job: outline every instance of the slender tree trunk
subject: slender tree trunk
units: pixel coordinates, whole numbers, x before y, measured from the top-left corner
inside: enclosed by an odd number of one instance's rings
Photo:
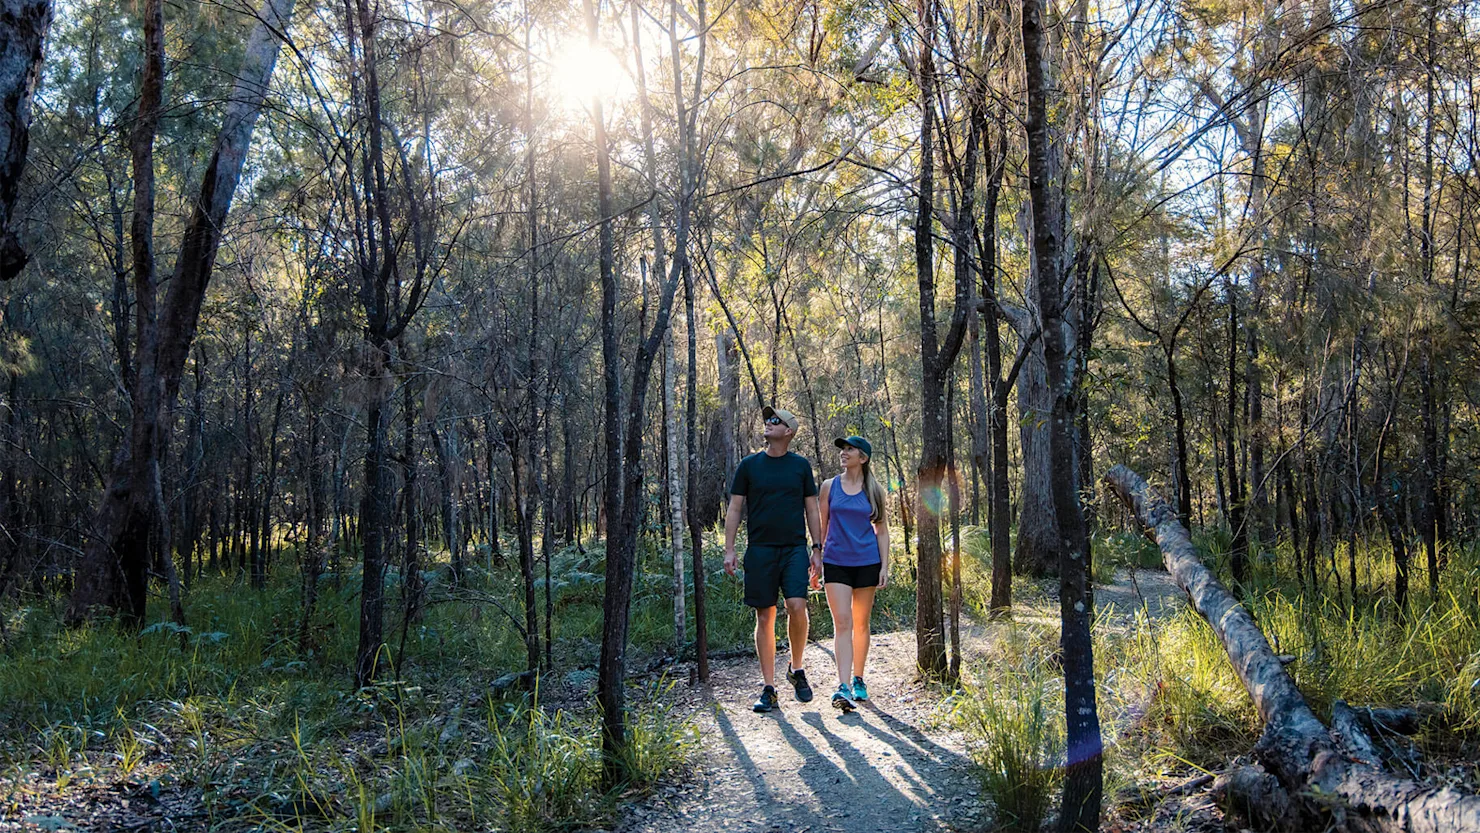
[[[1191,511],[1191,485],[1189,471],[1187,432],[1182,393],[1180,388],[1175,355],[1175,342],[1162,344],[1167,367],[1169,389],[1172,396],[1176,446],[1175,472],[1179,518],[1184,525],[1190,525]]]
[[[524,604],[525,624],[526,669],[537,670],[541,663],[533,534],[536,499],[531,496],[532,467],[539,463],[516,441],[511,446],[511,461],[519,550],[520,577]]]
[[[935,0],[918,0],[916,12],[923,33],[917,67],[920,102],[920,170],[914,232],[915,263],[919,293],[921,356],[921,400],[922,448],[917,474],[917,526],[916,623],[917,665],[924,675],[942,679],[949,674],[945,647],[940,516],[948,501],[943,489],[948,464],[946,426],[946,380],[964,339],[967,312],[973,292],[968,268],[956,269],[956,303],[949,333],[942,344],[937,333],[933,240],[935,123],[935,96],[934,37],[936,13]]]
[[[307,523],[303,562],[303,601],[298,633],[298,649],[300,656],[307,656],[312,646],[313,620],[318,598],[320,578],[323,568],[324,521],[323,516],[327,497],[320,449],[321,421],[316,404],[305,397],[304,408],[307,430],[305,462]]]
[[[267,446],[267,474],[262,492],[260,544],[261,583],[258,588],[265,587],[266,575],[270,565],[272,549],[272,509],[275,497],[278,455],[277,451],[279,434],[281,426],[284,392],[280,391],[275,401],[273,418],[269,442]]]
[[[386,521],[391,511],[388,457],[388,414],[390,343],[382,339],[369,345],[369,386],[373,393],[366,412],[365,488],[360,514],[363,561],[360,617],[355,672],[356,688],[368,685],[377,678],[383,639],[384,602],[384,581],[387,564],[388,530]]]
[[[499,443],[492,417],[485,416],[484,420],[485,448],[485,462],[487,470],[489,496],[488,503],[487,534],[489,549],[490,568],[503,565],[504,560],[500,542],[502,497],[500,493],[496,450]]]
[[[695,314],[694,285],[690,265],[686,261],[683,267],[688,358],[686,390],[686,447],[688,455],[688,520],[694,589],[695,649],[698,679],[706,683],[709,678],[705,584],[705,572],[703,556],[703,520],[693,509],[698,503],[700,464],[697,427],[697,322]]]
[[[619,460],[612,455],[615,439],[608,437],[608,532],[601,657],[598,672],[597,696],[602,715],[603,783],[613,787],[626,775],[624,759],[628,743],[626,705],[626,654],[639,518],[642,507],[644,430],[648,383],[670,323],[672,305],[688,249],[690,214],[698,180],[694,153],[696,111],[689,107],[681,81],[682,64],[677,31],[677,4],[670,2],[668,27],[679,159],[673,255],[659,293],[659,303],[650,329],[643,334],[632,363],[625,435]],[[615,383],[619,355],[615,336],[617,289],[612,261],[610,211],[603,207],[600,257],[603,282],[603,344],[607,378],[607,425],[615,427],[620,403]],[[609,153],[599,98],[593,101],[598,161],[598,202],[609,207],[611,196]],[[704,68],[705,36],[699,35],[694,98],[699,101]],[[588,30],[594,48],[597,32],[597,18],[594,0],[585,0]],[[703,34],[707,27],[705,3],[697,3],[697,29]]]
[[[1235,433],[1238,422],[1238,387],[1237,364],[1238,303],[1236,287],[1230,286],[1228,293],[1229,321],[1228,347],[1229,351],[1227,374],[1228,385],[1227,414],[1224,457],[1227,468],[1228,512],[1232,539],[1230,564],[1235,591],[1241,593],[1248,582],[1248,539],[1246,517],[1245,488],[1239,467],[1239,456],[1236,448]]]
[[[441,494],[444,539],[449,550],[450,566],[453,583],[459,586],[465,579],[464,540],[457,496],[459,455],[456,424],[448,426],[447,430],[439,432],[434,422],[429,422],[428,426],[437,460]]]
[[[403,384],[402,408],[403,424],[401,462],[403,474],[402,501],[404,542],[402,564],[403,620],[402,644],[410,623],[420,619],[424,596],[424,586],[420,553],[421,542],[420,515],[418,508],[418,450],[416,442],[416,406],[410,381]],[[400,359],[409,364],[409,357],[403,345]]]
[[[1062,281],[1060,272],[1063,218],[1056,213],[1060,201],[1054,187],[1056,165],[1047,114],[1049,91],[1045,81],[1044,9],[1042,0],[1024,0],[1022,28],[1026,72],[1029,187],[1033,222],[1033,266],[1047,376],[1054,403],[1050,424],[1050,453],[1058,476],[1052,480],[1052,497],[1063,539],[1058,545],[1065,699],[1067,759],[1059,828],[1064,831],[1093,831],[1099,827],[1102,786],[1103,749],[1097,712],[1089,607],[1086,533],[1075,481],[1065,473],[1074,472],[1071,395],[1068,385],[1064,329],[1060,320]]]

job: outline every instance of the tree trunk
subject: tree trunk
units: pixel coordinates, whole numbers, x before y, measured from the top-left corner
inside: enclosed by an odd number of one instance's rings
[[[449,551],[451,575],[454,585],[460,585],[464,579],[464,546],[458,502],[456,496],[460,460],[456,425],[450,425],[446,431],[438,432],[435,423],[429,422],[432,444],[437,457],[441,496],[444,538]]]
[[[539,637],[533,532],[536,499],[531,496],[533,473],[531,467],[538,464],[519,442],[511,442],[511,467],[519,549],[520,578],[524,605],[524,630],[526,653],[526,670],[535,671],[540,667],[541,659]]]
[[[259,554],[261,571],[258,588],[265,587],[267,571],[270,565],[272,549],[272,509],[275,497],[278,455],[278,439],[281,426],[284,392],[280,391],[275,402],[273,419],[267,447],[267,475],[262,492],[260,544]]]
[[[1053,396],[1048,380],[1042,343],[1033,346],[1017,379],[1020,445],[1022,461],[1022,485],[1018,518],[1018,531],[1014,561],[1019,572],[1035,576],[1052,576],[1057,570],[1061,532],[1052,497],[1052,485],[1056,474],[1051,453],[1050,437]]]
[[[404,542],[402,563],[403,633],[401,640],[404,646],[406,627],[420,618],[424,594],[420,553],[421,540],[420,515],[418,508],[418,451],[416,443],[416,407],[410,382],[403,385],[403,425],[401,461],[403,473],[402,501]],[[403,345],[401,351],[401,360],[409,364],[409,357]]]
[[[969,268],[956,268],[955,307],[948,333],[942,343],[937,332],[933,241],[935,124],[935,74],[934,59],[936,0],[918,0],[916,11],[923,36],[916,69],[920,98],[920,170],[914,230],[914,248],[919,300],[921,359],[921,459],[917,469],[916,518],[917,527],[916,622],[917,664],[922,673],[935,679],[949,675],[945,646],[940,516],[947,507],[943,486],[947,470],[946,381],[964,340],[968,307],[971,303],[972,287]]]
[[[686,447],[688,455],[688,519],[694,588],[695,650],[698,677],[701,682],[708,682],[709,676],[705,587],[705,573],[703,555],[703,519],[693,509],[698,503],[698,489],[700,470],[697,428],[697,321],[695,313],[694,288],[690,266],[686,261],[683,267],[688,358],[686,390]]]
[[[644,423],[649,379],[669,327],[673,301],[687,254],[690,216],[698,180],[695,133],[696,110],[689,107],[681,80],[682,65],[677,32],[677,3],[670,3],[668,28],[678,140],[678,192],[674,211],[675,229],[672,258],[660,290],[658,307],[651,326],[641,339],[632,363],[624,442],[617,444],[618,437],[608,435],[608,527],[602,638],[597,695],[602,716],[603,783],[611,788],[625,777],[626,729],[626,654],[639,519],[642,508]],[[600,259],[603,289],[603,354],[607,377],[605,422],[615,429],[620,401],[616,382],[620,356],[615,332],[617,293],[612,249],[610,159],[600,98],[592,100],[598,160],[598,198],[602,208]],[[598,33],[594,0],[584,0],[588,31],[593,47]],[[699,38],[694,97],[698,101],[703,74],[705,39]],[[697,3],[698,31],[706,31],[705,3]]]
[[[986,111],[979,107],[972,114],[983,142],[984,166],[988,173],[980,235],[980,275],[988,383],[990,464],[988,468],[988,512],[992,559],[992,585],[990,608],[994,615],[1000,615],[1010,610],[1012,577],[1010,524],[1011,520],[1007,404],[1012,382],[1004,378],[999,311],[996,294],[997,248],[996,213],[1004,173],[1005,133],[1000,133],[995,147],[988,139]]]
[[[1227,468],[1228,518],[1232,540],[1230,558],[1231,572],[1236,591],[1241,592],[1248,579],[1248,535],[1246,513],[1245,483],[1239,469],[1239,457],[1235,440],[1238,417],[1237,337],[1238,329],[1238,303],[1236,287],[1230,285],[1227,300],[1229,309],[1228,334],[1227,413],[1224,457]]]
[[[161,508],[150,505],[163,498],[158,475],[168,437],[170,417],[213,267],[223,228],[279,50],[278,32],[286,31],[295,0],[265,0],[253,31],[189,220],[184,231],[174,273],[162,305],[156,306],[153,240],[153,139],[162,104],[163,20],[156,0],[148,0],[146,7],[145,67],[137,122],[130,142],[134,157],[136,205],[132,232],[139,327],[136,333],[135,373],[129,441],[116,460],[96,518],[96,536],[89,546],[68,609],[68,620],[78,622],[100,607],[123,612],[126,620],[137,626],[144,616],[149,531],[157,528],[150,515],[162,518]],[[165,565],[173,573],[171,556]]]
[[[312,645],[313,620],[318,598],[319,584],[324,562],[323,552],[324,540],[324,515],[327,494],[324,485],[323,461],[319,446],[322,424],[315,402],[303,401],[307,428],[305,464],[307,515],[307,525],[303,561],[303,601],[298,632],[298,649],[300,656],[307,656]]]
[[[1148,536],[1157,543],[1174,581],[1189,594],[1193,606],[1212,627],[1267,728],[1254,751],[1265,772],[1254,772],[1249,780],[1266,788],[1262,823],[1282,829],[1328,829],[1340,831],[1422,833],[1480,831],[1480,799],[1447,787],[1435,789],[1388,774],[1371,757],[1370,744],[1353,722],[1343,720],[1342,732],[1335,734],[1320,723],[1255,622],[1200,561],[1188,534],[1164,499],[1128,468],[1117,465],[1105,475],[1105,482],[1132,511]],[[1332,714],[1339,718],[1345,705],[1338,700]],[[1243,789],[1239,781],[1232,779],[1232,790]]]
[[[1062,236],[1066,223],[1058,208],[1062,203],[1054,183],[1058,166],[1047,117],[1048,97],[1043,0],[1024,0],[1022,30],[1026,71],[1028,163],[1033,230],[1032,270],[1041,325],[1045,368],[1053,405],[1049,425],[1049,453],[1056,476],[1051,479],[1052,502],[1063,538],[1057,544],[1065,700],[1067,759],[1059,825],[1062,831],[1098,830],[1103,783],[1103,749],[1096,704],[1091,628],[1092,602],[1088,595],[1087,537],[1076,483],[1070,382],[1062,319]]]
[[[53,0],[4,0],[0,7],[0,281],[10,280],[20,273],[30,258],[15,233],[12,213],[16,204],[27,155],[32,114],[32,98],[41,73],[43,44],[53,17]]]
[[[384,588],[389,532],[387,522],[391,512],[389,473],[386,461],[388,454],[388,416],[390,344],[382,340],[369,345],[368,385],[372,393],[366,414],[365,489],[360,514],[363,560],[359,630],[354,680],[358,689],[376,680],[381,648],[383,644]]]
[[[1182,393],[1179,384],[1175,354],[1175,342],[1162,344],[1167,367],[1169,391],[1172,397],[1176,445],[1175,476],[1179,519],[1185,524],[1190,524],[1191,516],[1191,485],[1189,471],[1188,448],[1186,422]]]

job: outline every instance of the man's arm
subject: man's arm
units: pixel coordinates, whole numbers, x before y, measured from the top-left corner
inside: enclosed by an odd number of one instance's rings
[[[745,497],[741,495],[731,495],[725,518],[724,570],[731,576],[735,575],[738,562],[735,550],[735,542],[739,526],[741,513],[745,503]]]
[[[804,498],[806,520],[811,536],[812,541],[817,544],[822,544],[822,528],[820,523],[819,502],[816,495]],[[810,550],[810,560],[811,570],[814,576],[820,576],[822,572],[822,554],[820,549],[814,548]]]

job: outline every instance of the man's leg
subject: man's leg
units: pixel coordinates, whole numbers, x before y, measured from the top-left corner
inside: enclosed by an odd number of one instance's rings
[[[870,645],[871,629],[871,613],[877,589],[876,587],[854,588],[852,595],[853,661],[854,676],[863,676]]]
[[[756,617],[755,644],[757,655],[760,663],[763,680],[766,686],[774,686],[774,676],[776,652],[775,623],[777,613],[776,606],[755,608]]]
[[[853,645],[854,641],[853,626],[853,587],[839,582],[826,583],[825,588],[833,621],[835,634],[834,649],[839,684],[851,685],[850,675],[853,665]]]
[[[791,669],[804,669],[803,654],[809,631],[809,622],[806,596],[785,599],[788,616],[788,631],[791,648]],[[774,618],[774,607],[772,613]]]

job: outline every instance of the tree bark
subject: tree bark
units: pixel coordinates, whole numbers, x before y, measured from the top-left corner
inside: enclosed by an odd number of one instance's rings
[[[1062,248],[1065,223],[1053,172],[1058,169],[1047,117],[1049,90],[1046,80],[1045,15],[1043,0],[1023,0],[1022,31],[1026,76],[1029,189],[1033,224],[1032,271],[1041,327],[1047,383],[1053,402],[1048,434],[1049,452],[1055,475],[1051,480],[1052,501],[1062,539],[1057,542],[1064,679],[1067,757],[1059,825],[1061,831],[1093,831],[1098,829],[1103,788],[1103,748],[1097,711],[1091,630],[1092,602],[1088,595],[1087,537],[1075,476],[1072,400],[1062,314]]]
[[[601,655],[598,670],[597,697],[602,716],[603,781],[609,788],[624,778],[627,743],[626,687],[626,654],[638,530],[642,501],[646,400],[651,373],[670,325],[672,305],[687,257],[691,213],[698,180],[695,133],[696,108],[689,106],[681,81],[682,63],[677,30],[677,4],[670,2],[668,28],[678,142],[678,168],[673,255],[659,293],[658,306],[650,329],[642,336],[632,363],[624,440],[618,448],[617,437],[608,436],[608,525]],[[603,355],[608,379],[605,422],[614,429],[619,418],[620,393],[614,384],[620,360],[615,332],[617,289],[612,260],[610,208],[602,209],[601,257],[603,292]],[[600,100],[593,101],[598,163],[598,199],[609,206],[611,195],[609,152]],[[697,4],[698,55],[695,73],[695,104],[700,99],[706,26],[705,3]],[[589,36],[595,49],[597,26],[595,0],[584,0]]]
[[[949,674],[945,646],[940,517],[948,507],[943,487],[948,465],[945,409],[947,378],[964,341],[968,311],[973,291],[969,268],[955,269],[955,304],[948,332],[942,342],[937,331],[933,242],[935,123],[935,68],[934,64],[936,0],[918,0],[916,10],[922,38],[916,69],[920,99],[920,169],[914,231],[914,248],[919,300],[921,359],[921,459],[917,469],[916,516],[917,528],[916,623],[917,665],[922,673],[933,678],[944,678]]]
[[[456,496],[460,459],[456,425],[451,425],[444,431],[438,431],[434,422],[428,424],[433,446],[437,458],[441,495],[444,539],[449,550],[450,566],[453,585],[460,585],[464,579],[465,568],[463,535],[458,502]]]
[[[1169,572],[1213,629],[1266,726],[1254,753],[1264,769],[1278,781],[1279,790],[1271,794],[1290,811],[1264,819],[1287,829],[1330,829],[1340,831],[1415,833],[1480,831],[1480,798],[1448,788],[1432,788],[1386,773],[1363,752],[1370,748],[1348,722],[1340,738],[1319,721],[1252,618],[1199,560],[1196,550],[1171,506],[1128,467],[1118,465],[1105,474],[1105,482],[1132,511],[1148,536],[1158,544]]]
[[[0,5],[0,282],[17,276],[29,261],[29,255],[15,233],[13,212],[19,195],[19,187],[27,156],[32,115],[32,100],[41,71],[43,45],[53,17],[53,0],[4,0]]]
[[[703,520],[692,508],[698,504],[700,465],[697,428],[697,321],[695,313],[694,284],[689,264],[685,262],[683,268],[688,356],[686,391],[686,447],[688,455],[688,519],[694,588],[695,650],[698,680],[707,683],[709,676],[705,587],[705,572],[703,556]]]

